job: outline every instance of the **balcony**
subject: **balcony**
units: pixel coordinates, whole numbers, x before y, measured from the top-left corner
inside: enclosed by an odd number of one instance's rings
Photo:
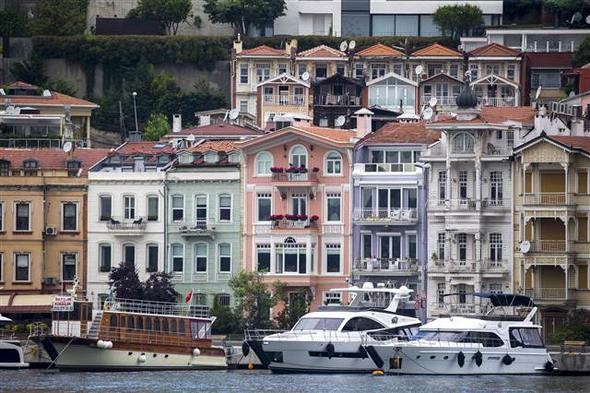
[[[292,187],[312,186],[318,184],[318,174],[319,170],[315,170],[309,171],[306,169],[302,173],[300,169],[291,171],[289,168],[285,170],[281,168],[277,168],[273,170],[271,178],[274,184],[279,187]]]
[[[194,222],[186,222],[178,224],[178,230],[181,236],[186,237],[208,237],[214,240],[215,236],[215,229],[208,220],[198,220]]]
[[[354,173],[369,173],[371,174],[376,173],[417,173],[417,166],[413,163],[358,163],[354,165]]]
[[[530,252],[537,253],[562,253],[567,251],[567,244],[565,240],[536,240],[531,242],[531,248]]]
[[[449,211],[447,210],[462,211],[474,211],[478,209],[477,200],[468,198],[466,199],[463,198],[459,199],[449,199],[445,200],[435,199],[430,199],[428,204],[429,209],[434,211],[438,210],[442,210]],[[481,205],[479,209],[490,212],[501,210],[511,209],[511,199],[509,198],[495,199],[486,198],[481,201]]]
[[[277,106],[302,106],[306,105],[306,95],[296,94],[298,95],[264,95],[263,98],[264,105]]]
[[[533,288],[531,289],[525,289],[525,295],[529,297],[536,303],[545,303],[552,304],[557,303],[562,304],[567,301],[575,302],[575,289],[557,288]]]
[[[438,107],[456,107],[456,100],[457,96],[440,96],[424,95],[426,96],[422,96],[421,102],[424,104],[428,104],[429,102],[432,98],[436,98]]]
[[[510,269],[508,261],[504,260],[489,260],[489,259],[481,264],[483,274],[498,275],[504,275],[510,273]]]
[[[317,220],[304,219],[304,220],[296,219],[298,220],[284,219],[280,219],[274,220],[270,223],[264,223],[254,224],[254,234],[268,234],[277,231],[277,232],[284,231],[309,231],[307,230],[316,231],[320,228]]]
[[[353,271],[357,273],[361,273],[365,275],[412,275],[418,273],[418,265],[416,259],[404,258],[405,259],[393,258],[363,258],[354,260]]]
[[[429,273],[477,273],[477,263],[473,260],[466,260],[464,261],[436,261],[433,263],[429,264],[428,269]]]
[[[314,96],[314,105],[319,106],[360,106],[360,97],[347,95],[337,95],[327,94],[325,95],[318,95]]]
[[[377,208],[373,209],[355,209],[353,215],[353,219],[355,223],[366,225],[407,225],[416,224],[418,220],[417,216],[417,212],[415,208],[403,209],[382,209]]]
[[[147,224],[146,218],[141,217],[134,219],[117,219],[112,216],[106,224],[108,231],[116,236],[141,236],[145,231]]]
[[[536,193],[534,194],[525,194],[523,198],[523,204],[526,205],[551,206],[563,206],[569,204],[570,201],[569,194],[563,193]]]
[[[478,102],[483,106],[506,107],[512,107],[516,105],[516,101],[515,97],[489,97],[485,96],[483,97],[479,97]]]

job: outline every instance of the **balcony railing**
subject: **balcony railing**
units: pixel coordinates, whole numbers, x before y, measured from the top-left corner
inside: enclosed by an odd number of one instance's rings
[[[314,105],[326,105],[349,106],[360,106],[360,97],[348,95],[336,95],[329,94],[325,95],[318,95],[314,96]]]
[[[525,295],[531,298],[535,301],[554,301],[556,300],[561,301],[566,300],[566,293],[568,300],[575,300],[575,294],[573,289],[559,288],[533,288],[531,289],[525,289]]]
[[[456,100],[457,96],[438,96],[426,95],[422,97],[422,101],[420,101],[424,104],[428,104],[429,102],[433,97],[437,99],[437,106],[456,106]]]
[[[570,199],[568,194],[564,193],[535,193],[533,194],[525,194],[523,204],[528,205],[559,206],[568,205]]]
[[[484,273],[508,273],[509,271],[509,265],[507,261],[501,260],[492,260],[488,259],[482,263],[482,269]]]
[[[428,270],[431,272],[446,273],[455,273],[453,272],[462,273],[475,273],[477,270],[477,263],[473,260],[466,260],[464,261],[435,261],[428,266]]]
[[[309,172],[309,171],[305,173],[288,173],[284,172],[280,173],[272,173],[272,180],[276,182],[318,182],[318,177],[316,172]]]
[[[126,299],[117,299],[113,300],[107,300],[104,305],[104,310],[114,312],[123,312],[143,314],[164,315],[185,316],[207,318],[209,317],[209,310],[208,306],[198,305],[190,305],[182,303],[172,303]]]
[[[545,253],[566,252],[567,250],[567,242],[564,240],[536,240],[531,242],[531,252],[541,253]]]
[[[417,166],[413,163],[359,163],[354,165],[355,171],[360,171],[368,173],[378,173],[397,172],[401,172],[412,173],[416,172]]]
[[[363,209],[354,209],[353,219],[356,221],[360,221],[370,223],[390,223],[394,222],[407,223],[415,223],[417,220],[417,212],[415,208],[403,209],[394,209],[367,208]]]
[[[489,97],[485,96],[479,98],[479,101],[482,106],[509,107],[514,106],[516,102],[515,97]]]
[[[120,231],[139,232],[143,232],[146,228],[147,224],[147,220],[143,217],[138,217],[134,219],[117,219],[112,217],[106,222],[107,228],[111,231]]]
[[[306,95],[263,95],[263,101],[265,105],[287,105],[300,106],[305,105],[306,101]]]
[[[358,272],[373,273],[385,273],[389,274],[402,273],[414,273],[418,272],[418,267],[416,259],[404,258],[405,259],[391,258],[363,258],[354,260],[353,270]]]
[[[428,203],[430,209],[442,209],[465,210],[475,210],[477,207],[477,200],[468,198],[466,199],[461,198],[459,199],[448,199],[444,200],[438,199],[430,199]],[[488,209],[492,210],[497,209],[507,209],[511,208],[511,198],[495,199],[484,198],[481,202],[481,209]]]
[[[197,220],[193,222],[185,222],[178,224],[178,231],[184,236],[201,236],[199,235],[208,236],[212,236],[215,229],[207,219]]]
[[[318,221],[312,221],[308,219],[304,220],[294,220],[284,219],[282,220],[277,220],[272,223],[271,226],[272,229],[277,229],[281,230],[290,229],[318,229]]]

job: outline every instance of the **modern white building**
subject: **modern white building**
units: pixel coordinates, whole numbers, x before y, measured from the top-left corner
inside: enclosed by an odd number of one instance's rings
[[[277,18],[274,23],[274,35],[320,35],[341,36],[341,0],[286,0],[287,9],[284,16]]]

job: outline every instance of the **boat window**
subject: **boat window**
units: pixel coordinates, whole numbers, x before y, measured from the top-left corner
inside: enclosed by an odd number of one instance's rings
[[[168,319],[163,319],[162,324],[162,331],[167,332],[169,331],[169,323]]]
[[[184,333],[184,320],[180,320],[178,326],[179,333]]]
[[[511,347],[518,347],[541,348],[545,348],[538,328],[510,328],[510,343]]]
[[[145,326],[145,327],[147,331],[151,331],[152,327],[151,324],[152,326],[151,322],[151,318],[147,317],[145,323],[146,321]]]
[[[362,317],[356,317],[350,319],[345,325],[342,329],[342,331],[364,331],[371,330],[382,329],[385,327],[378,322],[368,318]]]
[[[342,318],[301,318],[298,323],[294,326],[292,330],[325,330],[336,331],[342,323],[344,319]]]
[[[467,333],[467,335],[463,338],[461,342],[468,343],[481,343],[485,347],[502,347],[503,343],[502,339],[494,333],[490,332],[480,332],[472,331]]]
[[[110,318],[110,326],[112,327],[116,327],[117,325],[117,316],[115,315],[111,315]]]
[[[461,342],[466,335],[466,332],[455,332],[427,331],[421,330],[414,336],[414,340],[421,339],[435,341],[444,341],[457,342]]]
[[[155,318],[154,323],[154,330],[159,331],[160,329],[160,322],[159,318]]]
[[[128,317],[127,320],[128,323],[127,326],[129,329],[134,329],[135,327],[134,318],[132,317]]]
[[[139,330],[143,330],[143,317],[138,317],[137,320],[137,329]]]
[[[211,326],[209,322],[199,321],[191,321],[191,331],[193,339],[205,339],[209,336],[210,332],[210,326]]]
[[[174,333],[176,333],[177,329],[177,321],[173,319],[173,320],[170,321],[170,331]]]

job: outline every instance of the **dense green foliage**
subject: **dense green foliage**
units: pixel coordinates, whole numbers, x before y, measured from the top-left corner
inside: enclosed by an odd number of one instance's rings
[[[543,5],[545,10],[548,14],[553,15],[554,26],[564,26],[587,27],[584,20],[590,9],[590,2],[587,0],[545,0]],[[579,20],[572,23],[572,17],[576,12],[580,12],[581,16]]]
[[[66,81],[55,79],[50,79],[47,75],[42,61],[38,57],[34,57],[30,60],[12,64],[10,68],[10,72],[14,79],[20,81],[38,86],[43,89],[47,89],[69,95],[75,95],[76,93],[75,89]]]
[[[561,343],[566,340],[579,341],[590,341],[590,311],[580,309],[569,312],[564,325],[554,333],[550,340],[553,343]]]
[[[180,23],[188,23],[191,16],[191,11],[192,5],[191,0],[140,0],[137,7],[131,10],[128,14],[128,18],[140,18],[158,21],[168,35],[176,35],[179,27]]]
[[[285,305],[284,307],[275,318],[277,327],[280,329],[287,330],[291,329],[299,319],[309,311],[310,302],[308,294],[305,290],[301,290],[296,296],[292,296],[290,303],[283,289],[277,289],[277,286],[275,285],[276,294]]]
[[[276,299],[274,299],[263,280],[263,276],[256,272],[248,272],[242,271],[230,279],[229,285],[233,292],[236,303],[234,313],[237,316],[241,316],[241,324],[243,328],[254,328],[267,329],[272,327],[272,322],[270,318],[269,311],[276,303]]]
[[[164,302],[177,302],[179,294],[175,290],[171,280],[172,276],[169,273],[161,272],[152,273],[148,278],[144,284],[139,279],[137,271],[134,266],[122,262],[118,267],[113,268],[109,276],[109,286],[111,290],[116,298],[146,300]]]
[[[179,293],[175,290],[173,285],[171,282],[172,276],[170,273],[162,272],[155,272],[150,274],[150,275],[144,284],[144,296],[145,300],[164,302],[168,302],[172,303],[177,301],[179,297]]]
[[[572,62],[574,67],[580,67],[590,63],[590,38],[586,38],[580,45],[576,50],[573,55]]]
[[[6,9],[0,11],[0,36],[24,36],[28,35],[28,20],[26,14],[14,8],[7,7]]]
[[[450,5],[439,7],[434,14],[433,20],[443,34],[457,40],[461,37],[474,31],[475,29],[484,25],[483,14],[480,8],[476,6],[468,4],[462,5]]]
[[[86,15],[88,4],[88,0],[39,0],[35,9],[35,16],[31,23],[30,30],[35,35],[43,35],[66,36],[80,34],[84,33],[86,26]]]
[[[149,117],[144,127],[142,135],[142,139],[148,141],[159,141],[161,138],[169,133],[171,129],[167,118],[165,114],[159,113],[152,113]]]
[[[206,0],[203,9],[209,16],[209,20],[215,23],[227,23],[232,25],[235,33],[240,33],[245,36],[248,34],[249,29],[251,25],[261,28],[267,26],[280,16],[285,15],[286,5],[284,0]]]

